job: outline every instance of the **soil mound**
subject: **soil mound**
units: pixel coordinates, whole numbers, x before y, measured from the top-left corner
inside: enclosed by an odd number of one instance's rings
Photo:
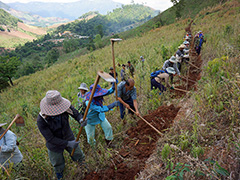
[[[84,180],[107,180],[111,179],[118,180],[129,180],[134,179],[137,174],[145,167],[145,161],[152,153],[155,148],[157,140],[161,136],[143,121],[139,120],[136,127],[132,127],[126,132],[128,136],[124,140],[122,147],[119,151],[119,154],[115,156],[112,162],[112,166],[104,170],[97,172],[93,172],[85,176]],[[180,108],[171,105],[169,106],[161,106],[157,109],[144,117],[145,119],[160,131],[165,130],[163,129],[169,128],[178,112]]]

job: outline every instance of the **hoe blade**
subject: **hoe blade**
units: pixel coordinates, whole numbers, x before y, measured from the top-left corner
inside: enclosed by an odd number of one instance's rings
[[[107,73],[103,71],[98,71],[98,75],[106,81],[109,82],[116,82],[116,81],[112,76]]]
[[[110,41],[115,42],[121,41],[123,39],[117,38],[111,38]]]

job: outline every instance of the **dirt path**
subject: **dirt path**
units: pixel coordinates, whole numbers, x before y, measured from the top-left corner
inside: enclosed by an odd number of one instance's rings
[[[139,120],[136,127],[132,127],[126,131],[128,136],[124,141],[121,149],[119,149],[119,153],[113,158],[112,165],[106,169],[98,172],[93,172],[86,175],[84,179],[87,180],[108,180],[112,179],[117,180],[134,180],[139,172],[143,170],[145,166],[145,162],[154,151],[156,147],[156,143],[160,137],[156,132],[143,121]],[[161,106],[157,109],[149,114],[144,116],[146,120],[159,130],[162,131],[170,127],[174,119],[177,115],[180,107],[174,107],[174,104],[169,106]],[[176,87],[181,89],[196,90],[196,85],[195,81],[199,80],[201,76],[201,70],[200,70],[202,62],[201,57],[193,53],[191,61],[194,65],[189,67],[188,78],[194,81],[183,80],[185,81],[185,85],[177,86]],[[173,98],[183,97],[186,93],[181,91],[171,90]],[[199,67],[197,68],[193,66]]]

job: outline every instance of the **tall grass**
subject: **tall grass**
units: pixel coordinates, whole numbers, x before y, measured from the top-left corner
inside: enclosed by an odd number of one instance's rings
[[[20,140],[20,148],[24,157],[23,162],[25,166],[18,176],[26,177],[32,179],[51,179],[55,176],[48,159],[47,150],[44,144],[44,139],[39,132],[36,125],[36,118],[40,110],[39,105],[40,101],[48,90],[55,89],[61,92],[62,96],[72,101],[74,106],[76,104],[77,88],[84,81],[89,87],[94,81],[98,70],[103,70],[107,72],[112,63],[111,45],[104,48],[78,57],[73,56],[66,61],[28,76],[22,77],[18,79],[14,82],[15,86],[2,91],[0,95],[0,120],[9,124],[17,113],[23,116],[27,125],[23,128],[12,127],[12,130],[16,133]],[[207,38],[207,42],[203,45],[202,56],[205,66],[209,67],[207,62],[219,57],[228,56],[226,68],[220,64],[219,69],[225,71],[223,75],[227,81],[220,81],[220,76],[215,77],[209,75],[211,70],[205,69],[202,74],[204,78],[199,84],[200,92],[195,95],[196,102],[194,110],[196,114],[199,110],[203,113],[197,122],[196,129],[196,133],[207,132],[208,129],[203,129],[200,123],[208,124],[211,122],[209,118],[217,118],[219,112],[224,114],[230,119],[233,130],[239,121],[236,107],[239,105],[239,94],[237,89],[233,89],[235,80],[235,75],[238,71],[239,63],[237,56],[239,53],[239,41],[235,41],[239,34],[239,7],[239,3],[233,5],[237,1],[232,1],[221,7],[215,7],[220,9],[217,13],[211,14],[204,13],[214,11],[214,8],[203,11],[200,16],[195,19],[196,25],[192,27],[193,33],[202,30]],[[178,45],[183,41],[184,29],[188,21],[184,20],[171,25],[162,27],[153,31],[146,33],[141,36],[120,42],[114,45],[115,51],[116,63],[126,63],[131,60],[136,69],[135,76],[140,111],[142,115],[164,103],[171,102],[167,93],[159,98],[157,92],[150,92],[150,73],[157,68],[161,68],[165,60],[164,57],[173,55],[177,49]],[[91,170],[95,170],[106,167],[110,162],[109,160],[115,151],[110,150],[106,150],[103,133],[99,126],[96,127],[96,138],[97,142],[96,149],[93,149],[87,144],[85,132],[82,133],[80,145],[86,155],[86,160],[89,165]],[[115,143],[120,146],[123,139],[126,136],[124,132],[132,124],[133,126],[135,122],[127,116],[127,120],[130,124],[125,125],[121,122],[119,113],[116,109],[105,114],[113,127]],[[65,175],[71,178],[81,172],[71,160],[69,156],[66,156],[66,168]],[[223,89],[229,86],[226,99],[221,99],[228,111],[222,108],[220,103],[218,93],[224,93]],[[72,119],[71,126],[75,134],[78,132],[78,125]],[[192,153],[196,157],[200,155],[197,148],[202,143],[197,143],[192,149],[196,148]],[[193,136],[193,131],[189,127],[190,142],[202,136]],[[145,58],[145,63],[143,68],[138,59],[142,54]],[[114,97],[110,96],[105,99],[106,104],[115,101]],[[102,80],[101,79],[99,84],[107,88],[111,86]],[[227,15],[219,15],[223,10],[233,12]],[[172,137],[177,139],[172,142],[178,142],[177,129]],[[163,52],[162,46],[166,47],[168,53]],[[186,145],[182,144],[182,149],[187,149]],[[12,173],[12,178],[17,178],[16,174]],[[182,131],[182,137],[187,133]],[[228,30],[231,25],[231,34]],[[117,71],[120,72],[120,67],[117,67]],[[209,130],[214,127],[208,126]],[[231,140],[235,139],[231,136]],[[213,113],[208,113],[212,110]],[[166,56],[161,55],[165,53]]]

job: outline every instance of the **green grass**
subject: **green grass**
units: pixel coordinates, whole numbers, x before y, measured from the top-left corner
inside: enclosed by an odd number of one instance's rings
[[[235,41],[239,34],[239,15],[236,1],[232,1],[235,5],[218,6],[201,12],[202,16],[195,19],[196,25],[192,27],[192,31],[195,32],[201,29],[207,38],[207,42],[203,45],[202,56],[204,67],[208,67],[208,62],[216,58],[221,59],[224,55],[228,56],[227,64],[224,64],[219,61],[219,71],[224,71],[223,75],[227,80],[222,80],[218,75],[214,76],[210,75],[212,69],[204,68],[202,74],[203,78],[200,82],[198,86],[199,91],[195,93],[191,118],[187,120],[182,120],[168,133],[168,139],[162,139],[164,142],[157,147],[160,152],[164,143],[174,144],[180,148],[185,149],[189,156],[199,157],[199,163],[201,160],[202,153],[209,149],[201,148],[205,145],[201,138],[208,139],[209,146],[214,146],[216,143],[216,135],[223,135],[227,141],[228,138],[237,143],[237,134],[234,130],[239,124],[238,114],[239,100],[238,88],[234,88],[238,82],[236,78],[239,67],[239,61],[237,57],[239,54],[239,43]],[[19,149],[23,152],[25,168],[17,175],[12,173],[10,178],[15,178],[18,176],[34,179],[52,179],[54,175],[53,169],[49,162],[45,145],[44,139],[38,130],[36,124],[36,119],[40,110],[39,103],[48,90],[55,89],[61,92],[62,96],[76,104],[77,88],[83,81],[89,86],[94,82],[97,70],[103,70],[107,72],[112,63],[111,45],[99,50],[77,57],[73,53],[72,57],[65,62],[59,63],[49,68],[31,75],[22,77],[14,81],[15,86],[2,91],[0,95],[0,120],[9,124],[16,114],[23,115],[27,125],[23,128],[16,128],[14,125],[11,129],[21,138]],[[138,101],[140,109],[142,115],[146,114],[148,110],[154,109],[160,105],[173,102],[165,95],[160,97],[153,93],[153,99],[149,100],[150,90],[149,74],[156,68],[162,67],[164,60],[162,57],[162,45],[167,48],[168,57],[174,54],[182,40],[184,35],[184,28],[188,23],[187,19],[174,24],[168,25],[134,38],[114,44],[116,63],[125,63],[129,60],[133,62],[136,70],[136,76],[135,78],[138,96]],[[96,129],[96,137],[97,143],[96,150],[91,148],[86,142],[86,137],[85,132],[82,133],[80,146],[81,146],[86,156],[86,160],[89,164],[91,170],[101,169],[107,166],[111,163],[110,159],[115,151],[105,151],[105,145],[102,129],[98,127]],[[113,128],[114,135],[114,143],[120,145],[126,135],[124,130],[128,129],[131,119],[127,116],[128,125],[123,126],[120,121],[119,112],[116,110],[105,113]],[[65,175],[71,179],[73,176],[80,173],[75,164],[71,161],[69,156],[66,154],[66,168]],[[225,119],[228,123],[221,127],[225,127],[225,133],[219,129],[217,124],[221,123],[221,119]],[[145,59],[145,65],[142,71],[139,59],[140,55],[144,55]],[[78,132],[78,125],[70,120],[72,128],[75,134]],[[105,98],[105,103],[107,104],[115,100],[114,96],[110,96]],[[189,147],[181,141],[185,140],[188,133],[188,141],[194,145]],[[225,35],[227,25],[232,27],[233,33]],[[180,161],[182,157],[176,153],[171,161]],[[107,87],[111,87],[102,80],[100,80],[100,85]],[[214,101],[209,102],[207,98],[213,94]],[[233,13],[227,13],[221,14],[222,10],[232,11]],[[159,173],[159,169],[155,168],[152,175]],[[220,8],[218,12],[212,14],[206,13],[215,11]],[[234,152],[233,147],[229,149],[230,153]],[[220,101],[222,101],[225,108],[223,110]],[[212,66],[218,66],[214,62]],[[145,73],[145,79],[141,78]],[[117,67],[118,73],[121,69]],[[205,127],[200,125],[205,123]],[[190,179],[194,179],[193,174]]]

